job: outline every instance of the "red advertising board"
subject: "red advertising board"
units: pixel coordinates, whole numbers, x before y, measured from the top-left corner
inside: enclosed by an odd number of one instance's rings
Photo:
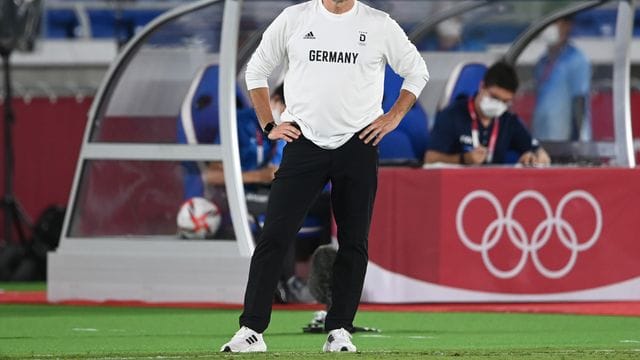
[[[559,168],[537,169],[492,168],[442,169],[393,169],[380,170],[379,186],[370,238],[370,262],[387,274],[386,282],[402,279],[402,293],[411,293],[414,285],[426,284],[486,294],[528,296],[571,293],[604,288],[640,277],[640,169],[591,169]],[[436,296],[431,298],[428,294],[424,300],[466,301],[464,297]],[[616,289],[621,299],[630,297],[623,289]],[[597,298],[597,290],[586,293],[589,299]],[[383,298],[403,302],[387,293]],[[370,294],[376,291],[369,288],[364,292]],[[609,290],[605,298],[613,296]],[[413,302],[421,298],[410,297]]]

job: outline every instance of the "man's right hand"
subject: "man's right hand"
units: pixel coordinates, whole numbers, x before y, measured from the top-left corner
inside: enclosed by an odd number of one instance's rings
[[[271,140],[276,140],[281,139],[286,141],[291,142],[299,138],[301,131],[296,127],[289,122],[283,122],[278,125],[269,132],[268,138]]]
[[[487,155],[487,148],[483,146],[478,146],[472,150],[467,152],[463,154],[465,164],[475,165],[479,165],[485,162]]]

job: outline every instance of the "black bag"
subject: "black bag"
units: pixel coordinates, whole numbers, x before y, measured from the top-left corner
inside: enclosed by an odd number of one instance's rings
[[[41,261],[46,261],[47,252],[55,250],[58,246],[62,229],[65,213],[65,208],[57,205],[51,205],[44,210],[38,218],[34,226],[31,244],[33,255]]]

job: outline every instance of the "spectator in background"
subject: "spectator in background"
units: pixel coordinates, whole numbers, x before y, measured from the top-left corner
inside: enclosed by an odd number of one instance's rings
[[[457,18],[449,18],[437,24],[435,30],[436,38],[431,37],[427,39],[426,43],[421,46],[421,49],[429,51],[446,51],[450,52],[461,51],[482,51],[486,48],[480,43],[473,40],[463,38],[463,24],[461,20]]]
[[[486,47],[479,42],[463,37],[463,22],[457,18],[451,18],[437,24],[436,28],[436,32],[438,36],[438,51],[484,51]]]
[[[436,31],[438,38],[438,51],[456,51],[461,50],[462,32],[462,25],[460,21],[454,18],[452,18],[441,22],[436,25]]]
[[[551,163],[548,155],[531,136],[525,126],[515,114],[508,111],[518,86],[518,80],[514,68],[507,64],[500,62],[491,66],[486,73],[475,96],[459,99],[443,110],[438,116],[431,133],[429,145],[425,155],[425,163],[444,163],[478,165],[485,164],[502,164],[507,162],[509,151],[515,152],[518,157],[518,162],[525,165],[545,165]]]
[[[272,141],[264,137],[253,108],[237,109],[237,126],[243,184],[269,184],[272,180],[282,158],[282,152],[286,142],[282,140]],[[224,176],[221,162],[210,162],[204,174],[205,182],[209,185],[224,185]],[[283,86],[279,85],[271,96],[270,101],[273,116],[278,118],[285,108],[284,101]],[[219,135],[213,142],[219,144]]]
[[[533,116],[532,129],[533,135],[540,140],[565,141],[587,141],[591,139],[591,124],[589,110],[589,97],[591,73],[590,63],[584,54],[569,41],[569,37],[572,26],[572,18],[564,17],[551,24],[541,33],[540,38],[547,44],[547,51],[537,63],[534,70],[537,98]]]

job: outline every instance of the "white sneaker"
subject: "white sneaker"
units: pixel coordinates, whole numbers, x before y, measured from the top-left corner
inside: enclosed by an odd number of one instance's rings
[[[315,325],[315,324],[320,325],[324,325],[327,313],[327,312],[323,310],[318,311],[314,312],[314,317],[311,323]]]
[[[356,347],[351,341],[352,336],[348,331],[343,328],[335,329],[330,331],[326,341],[323,347],[323,352],[356,352]]]
[[[263,339],[262,335],[249,328],[243,326],[236,333],[228,343],[224,344],[221,348],[220,352],[263,352],[267,351],[267,347]]]

